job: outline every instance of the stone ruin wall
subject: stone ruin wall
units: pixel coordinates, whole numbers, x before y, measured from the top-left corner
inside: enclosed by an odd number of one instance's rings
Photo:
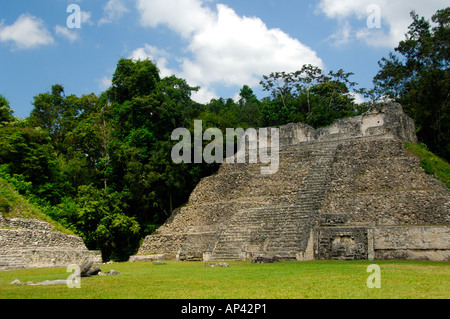
[[[364,142],[358,141],[347,143],[338,149],[332,169],[329,188],[320,211],[319,227],[315,230],[316,246],[316,256],[320,259],[417,259],[450,260],[450,198],[448,188],[438,181],[424,172],[418,159],[408,154],[400,140]]]
[[[53,226],[48,223],[36,220],[21,219],[17,218],[13,219],[4,219],[0,214],[0,269],[24,268],[37,267],[63,267],[73,264],[80,264],[86,261],[90,260],[96,263],[102,263],[101,253],[98,251],[89,251],[80,237],[73,235],[67,235],[55,230]]]
[[[233,241],[238,243],[228,245],[240,258],[217,254],[216,260],[223,258],[244,259],[270,253],[267,247],[283,240],[283,231],[278,227],[279,234],[271,234],[272,238],[251,238],[251,233],[270,232],[267,228],[271,221],[279,219],[280,225],[304,220],[311,224],[310,228],[299,225],[297,229],[305,234],[289,235],[303,241],[298,252],[288,256],[301,260],[324,259],[417,259],[450,260],[450,193],[447,187],[424,172],[418,160],[406,152],[404,141],[417,142],[414,122],[404,114],[400,105],[392,103],[376,105],[365,115],[339,120],[328,127],[316,130],[305,124],[291,124],[280,127],[280,169],[276,175],[260,175],[260,164],[223,164],[215,175],[203,179],[191,195],[188,204],[180,209],[153,235],[147,237],[136,256],[130,261],[151,259],[153,254],[160,254],[170,259],[182,250],[194,259],[211,258],[218,247]],[[297,221],[292,219],[297,214]]]

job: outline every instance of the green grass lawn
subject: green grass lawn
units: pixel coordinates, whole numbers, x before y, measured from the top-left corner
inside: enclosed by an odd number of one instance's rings
[[[315,261],[313,262],[289,262],[270,264],[252,264],[248,262],[231,262],[229,268],[206,268],[202,262],[169,262],[165,265],[155,265],[151,263],[119,263],[101,266],[103,273],[113,269],[122,272],[121,276],[98,276],[81,279],[81,289],[69,289],[66,285],[56,286],[17,286],[9,284],[17,278],[22,282],[31,281],[35,283],[47,280],[67,279],[68,275],[65,268],[39,269],[26,269],[0,272],[0,299],[175,299],[356,299],[406,299],[410,298],[427,299],[450,298],[450,262],[386,261],[375,262],[361,261],[344,262],[338,261]],[[368,276],[367,266],[376,262],[381,268],[381,289],[369,289],[366,284]]]

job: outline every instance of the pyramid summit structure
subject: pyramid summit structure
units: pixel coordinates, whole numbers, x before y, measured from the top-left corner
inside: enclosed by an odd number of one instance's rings
[[[257,257],[276,257],[289,260],[366,260],[407,259],[450,260],[450,191],[445,185],[424,172],[418,159],[405,148],[405,142],[417,142],[415,124],[397,103],[376,104],[364,115],[338,120],[328,127],[316,129],[301,123],[281,126],[279,136],[279,169],[275,175],[262,175],[260,164],[222,164],[217,173],[202,180],[193,191],[187,204],[176,210],[163,226],[145,239],[136,256],[131,256],[130,261],[144,261],[158,259],[201,260],[209,261],[250,260]]]

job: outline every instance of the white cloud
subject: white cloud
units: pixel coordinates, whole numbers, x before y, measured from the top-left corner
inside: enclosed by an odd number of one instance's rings
[[[347,93],[354,98],[354,102],[359,105],[360,104],[367,102],[361,94],[354,92],[349,92],[351,93]]]
[[[112,84],[112,80],[111,77],[104,76],[103,78],[99,80],[99,88],[103,91],[104,91],[110,88]]]
[[[56,25],[55,30],[55,32],[56,34],[65,38],[72,43],[80,39],[79,34],[74,31],[69,30],[67,27],[59,26],[61,25]]]
[[[188,37],[197,32],[213,25],[216,19],[216,15],[208,8],[202,6],[202,0],[137,0],[137,7],[141,15],[141,24],[144,26],[155,27],[159,24],[163,24],[167,26],[184,37]]]
[[[81,11],[81,24],[86,24],[91,25],[95,24],[91,21],[92,14],[91,12]]]
[[[192,96],[192,100],[196,101],[196,102],[205,104],[210,102],[213,99],[218,99],[218,95],[216,93],[214,89],[212,89],[205,87],[201,87],[198,92],[193,92]]]
[[[104,10],[104,17],[100,19],[99,24],[100,25],[111,23],[118,20],[125,14],[129,12],[129,9],[124,5],[123,0],[109,0],[103,8]]]
[[[329,40],[334,44],[332,45],[340,46],[345,45],[351,42],[352,34],[352,30],[349,21],[340,21],[340,26],[335,33],[328,37],[328,41]]]
[[[42,20],[29,14],[22,14],[16,21],[15,23],[9,26],[3,26],[3,21],[0,25],[0,42],[7,42],[12,41],[18,49],[32,49],[44,45],[52,44],[54,41],[50,33],[46,28]]]
[[[203,90],[196,95],[203,98],[217,97],[212,87],[216,84],[231,86],[241,86],[245,84],[252,86],[258,85],[262,75],[277,71],[292,71],[299,70],[305,64],[312,64],[323,68],[323,62],[312,49],[304,45],[298,40],[291,37],[280,29],[269,29],[261,19],[254,17],[239,16],[234,10],[224,4],[218,4],[215,10],[209,8],[200,0],[137,0],[137,7],[141,15],[141,25],[151,27],[162,25],[166,26],[178,34],[188,43],[185,49],[187,55],[183,57],[177,66],[181,69],[176,75],[186,79],[192,85],[201,86]]]
[[[395,47],[404,38],[409,26],[412,21],[410,17],[410,11],[414,10],[421,16],[429,18],[439,9],[446,7],[446,0],[412,0],[408,1],[400,0],[321,0],[318,6],[318,11],[324,13],[327,17],[338,20],[339,30],[328,38],[338,45],[348,44],[356,40],[361,41],[369,46],[376,47]],[[369,28],[367,21],[370,16],[375,13],[372,6],[377,6],[380,10],[381,28]],[[352,19],[353,25],[349,24]]]

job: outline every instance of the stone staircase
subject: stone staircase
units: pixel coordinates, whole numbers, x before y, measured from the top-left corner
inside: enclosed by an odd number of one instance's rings
[[[0,255],[0,270],[8,270],[13,269],[26,268],[27,266],[25,261],[21,255],[14,255],[10,254],[12,255]]]
[[[300,206],[308,212],[316,212],[321,206],[327,191],[327,184],[329,180],[331,167],[332,166],[339,143],[332,141],[317,143],[318,144],[313,152],[314,160],[304,183],[300,189],[296,204]]]
[[[242,210],[236,213],[226,226],[219,229],[215,236],[215,240],[210,246],[211,260],[242,260],[259,256],[276,256],[288,259],[297,258],[299,254],[305,255],[312,227],[317,220],[319,210],[325,197],[331,168],[339,143],[331,141],[325,142],[316,142],[306,146],[312,149],[313,161],[303,185],[299,189],[298,196],[295,204],[287,206],[271,206]]]
[[[305,232],[310,225],[312,217],[300,211],[298,206],[285,206],[283,207],[267,207],[245,210],[238,212],[230,222],[226,229],[221,231],[219,238],[212,250],[211,260],[234,260],[245,259],[255,256],[278,256],[286,258],[295,258],[297,253],[303,250],[305,241]]]

